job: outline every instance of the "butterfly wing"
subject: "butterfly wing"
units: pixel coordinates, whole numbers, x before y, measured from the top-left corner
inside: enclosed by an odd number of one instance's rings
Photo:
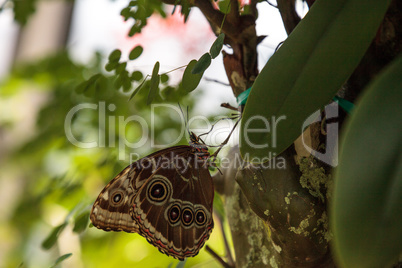
[[[132,201],[137,191],[139,185],[137,181],[144,182],[139,175],[142,170],[138,164],[144,159],[151,158],[149,159],[157,158],[173,149],[180,149],[180,147],[189,147],[187,146],[177,146],[172,148],[158,151],[128,166],[106,185],[99,195],[92,208],[90,219],[93,225],[98,228],[107,231],[114,231],[137,232],[139,229],[137,223],[132,218],[130,214],[130,210],[132,206]]]
[[[135,192],[130,183],[135,179],[136,169],[131,165],[127,167],[110,182],[104,188],[99,195],[92,208],[90,219],[93,225],[98,228],[107,231],[114,231],[137,232],[139,229],[137,223],[132,218],[129,212],[131,207],[131,203],[135,193]]]
[[[204,160],[198,159],[190,145],[178,150],[172,150],[167,154],[161,155],[156,158],[145,158],[140,176],[146,180],[143,184],[140,180],[133,190],[138,192],[133,200],[131,215],[139,226],[139,233],[163,253],[181,260],[197,255],[199,251],[209,237],[213,227],[212,210],[212,205],[214,192],[212,179]]]
[[[127,167],[106,186],[99,195],[93,206],[90,218],[95,227],[108,231],[114,231],[137,232],[143,236],[163,253],[181,260],[197,255],[199,251],[209,237],[213,227],[212,206],[214,192],[212,179],[204,160],[198,158],[194,152],[194,147],[182,145],[161,150],[141,159]]]

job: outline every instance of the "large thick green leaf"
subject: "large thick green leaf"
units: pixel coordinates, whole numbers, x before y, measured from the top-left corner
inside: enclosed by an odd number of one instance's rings
[[[358,103],[345,129],[341,145],[340,160],[335,179],[335,191],[333,196],[332,217],[332,228],[334,232],[334,247],[341,265],[345,267],[386,267],[391,261],[395,261],[402,250],[402,137],[402,115],[401,111],[402,103],[402,55],[398,60],[370,85],[362,98]]]
[[[241,152],[243,156],[248,153],[251,158],[268,160],[270,155],[278,154],[288,147],[297,137],[301,135],[303,122],[315,111],[327,104],[351,74],[363,56],[375,34],[391,0],[380,1],[376,0],[321,0],[316,2],[305,17],[294,30],[278,51],[269,60],[254,83],[245,108],[241,128]]]

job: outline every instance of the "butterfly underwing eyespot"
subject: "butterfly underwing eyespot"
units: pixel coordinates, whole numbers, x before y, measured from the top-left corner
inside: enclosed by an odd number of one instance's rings
[[[184,208],[181,215],[181,219],[183,226],[188,227],[189,225],[190,227],[193,222],[194,217],[193,214],[194,214],[192,210],[189,208]]]
[[[129,165],[108,184],[100,193],[93,206],[90,217],[91,221],[95,227],[108,231],[116,231],[135,232],[145,237],[147,241],[158,248],[160,252],[181,260],[197,255],[211,234],[214,224],[212,216],[212,206],[214,194],[213,182],[208,169],[208,162],[209,154],[206,146],[199,143],[199,138],[192,132],[190,145],[180,145],[155,152]]]
[[[154,181],[148,186],[147,194],[148,193],[147,199],[148,197],[149,201],[157,205],[162,205],[167,199],[171,190],[171,186],[164,181],[159,179]]]
[[[180,217],[181,212],[180,207],[176,204],[174,204],[174,205],[170,207],[167,211],[168,211],[167,216],[168,221],[173,225],[177,223],[180,224]]]
[[[123,204],[124,194],[122,191],[118,190],[116,191],[112,194],[112,195],[110,199],[110,205],[114,206],[118,206],[122,204]]]
[[[205,223],[207,219],[205,212],[201,209],[200,209],[196,211],[195,216],[195,221],[198,226],[203,226]]]

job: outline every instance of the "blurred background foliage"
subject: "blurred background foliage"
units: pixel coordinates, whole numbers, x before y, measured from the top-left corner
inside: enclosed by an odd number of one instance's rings
[[[115,75],[104,71],[107,55],[96,53],[88,64],[79,64],[73,61],[68,50],[64,49],[54,54],[33,62],[15,65],[9,76],[0,82],[0,132],[1,138],[0,169],[1,216],[0,225],[0,267],[49,267],[60,263],[66,267],[177,267],[185,264],[162,254],[142,237],[136,234],[118,233],[108,233],[88,226],[91,206],[103,187],[131,161],[157,150],[151,144],[151,140],[156,144],[166,144],[172,142],[184,131],[184,121],[180,114],[168,112],[162,107],[154,109],[146,104],[150,84],[148,80],[135,97],[129,102],[131,82],[135,85],[147,75],[138,70],[131,78],[129,87],[123,86],[121,79],[127,76],[124,63],[122,67],[115,66]],[[161,93],[153,100],[153,104],[170,104],[178,109],[178,103],[188,108],[191,116],[196,100],[202,96],[199,90],[188,95],[179,84],[171,84],[166,74],[160,84]],[[35,1],[12,1],[16,20],[24,25],[35,9]],[[96,105],[78,110],[71,119],[71,135],[80,142],[98,142],[94,148],[82,148],[73,144],[66,133],[65,125],[70,111],[82,104]],[[219,267],[218,263],[203,249],[197,258],[186,260],[186,266]],[[223,244],[218,221],[214,231],[208,243],[218,254],[223,254]],[[145,138],[144,145],[134,150],[128,147],[125,141],[138,144]],[[176,144],[187,144],[187,138],[184,134]],[[163,11],[160,1],[152,1],[159,4],[159,12]],[[149,17],[153,12],[147,12],[142,16]],[[129,122],[129,116],[137,116]]]
[[[22,95],[34,93],[40,95],[42,99],[37,111],[33,111],[35,119],[34,134],[15,144],[6,154],[2,153],[1,183],[3,192],[7,191],[12,197],[3,208],[5,218],[1,221],[2,251],[2,266],[11,267],[47,267],[61,255],[72,252],[73,267],[109,267],[117,265],[121,267],[137,264],[143,267],[164,267],[179,262],[162,254],[138,235],[122,233],[108,233],[92,228],[87,229],[89,212],[92,204],[102,188],[130,162],[130,154],[134,151],[124,143],[126,139],[132,143],[139,142],[145,132],[147,142],[134,152],[142,157],[156,150],[150,146],[151,135],[155,135],[153,141],[157,144],[164,144],[176,139],[182,132],[184,124],[179,114],[173,114],[162,108],[151,114],[151,106],[146,106],[147,84],[132,101],[128,101],[129,95],[120,90],[116,90],[114,85],[115,77],[104,75],[98,85],[90,88],[84,92],[77,92],[77,86],[94,73],[103,73],[102,55],[96,53],[92,62],[87,65],[76,64],[70,59],[67,50],[35,63],[16,67],[9,78],[1,83],[1,132],[14,131],[16,126],[25,122],[17,116],[9,118],[4,115],[16,112],[24,107],[8,107],[12,104],[31,106],[29,97],[17,102]],[[200,94],[195,93],[191,95],[178,94],[179,87],[168,86],[165,100],[160,95],[153,103],[171,104],[177,108],[177,102],[188,108],[191,115],[194,103]],[[95,104],[97,108],[83,109],[75,113],[71,121],[71,127],[74,138],[81,142],[105,141],[104,145],[93,148],[80,148],[71,143],[66,135],[65,126],[66,117],[71,109],[84,103]],[[223,248],[218,227],[208,243],[222,254]],[[188,260],[189,265],[206,262],[210,265],[216,264],[203,249],[198,258]],[[136,121],[127,122],[123,120],[133,115],[141,117],[148,124],[142,125]],[[188,138],[184,135],[177,144],[186,144]],[[151,115],[155,123],[151,126]],[[121,161],[121,150],[125,152]],[[104,114],[100,114],[102,105]]]

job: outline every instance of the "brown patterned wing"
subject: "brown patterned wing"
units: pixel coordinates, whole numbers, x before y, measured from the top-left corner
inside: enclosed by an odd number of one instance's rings
[[[153,157],[144,158],[139,168],[139,178],[132,187],[136,193],[132,203],[131,214],[139,227],[139,233],[163,253],[181,260],[197,255],[199,251],[209,237],[213,227],[212,210],[213,197],[214,193],[212,179],[204,160],[199,159],[193,152],[193,146],[180,146],[180,148],[172,149],[167,153]]]
[[[136,173],[136,168],[131,165],[127,167],[110,182],[104,188],[99,195],[92,208],[90,219],[93,225],[98,228],[107,231],[115,231],[138,232],[139,228],[137,222],[133,220],[130,214],[131,204],[133,198],[136,193],[131,185],[135,179]]]

